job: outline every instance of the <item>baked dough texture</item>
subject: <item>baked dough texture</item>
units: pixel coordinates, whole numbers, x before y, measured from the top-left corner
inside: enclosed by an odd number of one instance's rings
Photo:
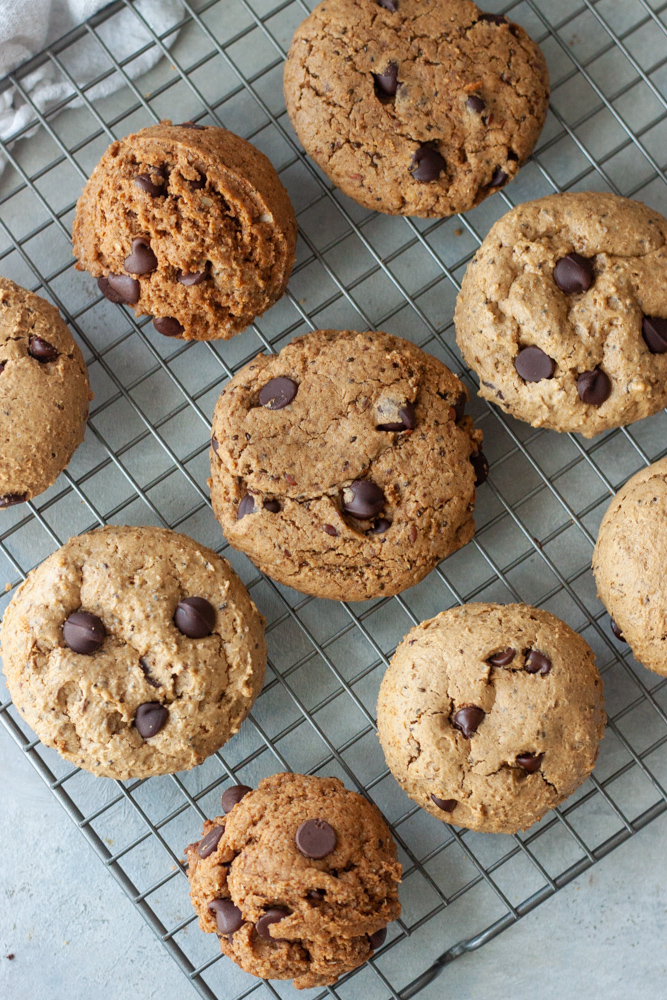
[[[200,763],[236,733],[263,685],[266,657],[264,622],[232,568],[220,556],[186,536],[162,528],[108,526],[72,539],[28,575],[6,610],[2,626],[2,655],[8,687],[16,708],[45,744],[56,749],[64,758],[94,774],[120,779],[145,777],[191,768]],[[80,609],[99,617],[107,632],[102,646],[90,656],[75,652],[63,641],[64,620]],[[215,610],[213,633],[202,638],[188,638],[172,621],[178,602],[190,596],[203,597]],[[166,724],[154,735],[144,740],[134,722],[139,706],[159,702],[168,712]]]
[[[89,402],[92,398],[87,371],[81,352],[56,308],[39,296],[24,289],[8,279],[0,277],[0,446],[2,453],[0,468],[0,507],[7,507],[39,495],[55,482],[84,438]]]
[[[210,934],[218,931],[215,914],[207,907],[216,899],[230,900],[240,909],[239,928],[231,935],[219,934],[221,951],[248,973],[268,979],[292,979],[297,989],[327,986],[365,962],[374,952],[368,936],[375,934],[400,915],[397,888],[402,872],[393,838],[378,809],[357,793],[347,790],[338,779],[283,773],[265,779],[226,815],[204,823],[203,835],[222,825],[225,829],[214,851],[202,860],[197,851],[199,841],[186,848],[192,900],[202,930]],[[306,857],[297,848],[295,837],[301,824],[313,819],[322,820],[335,831],[335,850],[319,860]],[[266,911],[280,907],[290,913],[270,927],[270,938],[257,933],[256,925]]]
[[[378,703],[378,729],[387,763],[399,784],[416,803],[443,821],[479,831],[513,833],[531,826],[567,797],[588,777],[594,766],[605,723],[601,680],[595,665],[594,654],[583,638],[551,613],[521,604],[507,605],[477,603],[451,609],[413,628],[399,645],[382,682]],[[477,709],[467,736],[460,722],[462,709]],[[503,665],[488,663],[495,655]]]
[[[395,594],[421,580],[439,561],[468,542],[474,534],[475,473],[469,457],[479,453],[483,435],[462,412],[468,394],[459,380],[439,361],[407,341],[384,333],[322,330],[295,339],[276,356],[259,355],[227,384],[217,403],[213,419],[210,486],[213,509],[230,544],[246,553],[268,576],[305,593],[336,600],[358,600]],[[381,490],[381,509],[370,516],[354,516],[344,506],[352,488],[362,480]],[[277,410],[261,404],[260,393],[277,379],[289,381],[296,392],[291,402]],[[398,412],[408,409],[410,429],[403,426]],[[399,426],[400,430],[380,429],[384,425]]]
[[[524,29],[505,18],[483,14],[471,0],[324,0],[296,30],[284,68],[284,88],[288,114],[305,151],[346,195],[368,208],[391,214],[437,217],[467,211],[512,179],[533,150],[546,118],[549,96],[548,72],[543,54]]]
[[[285,291],[294,260],[297,224],[288,195],[267,157],[248,142],[229,131],[211,126],[173,125],[166,120],[113,143],[96,166],[78,201],[72,239],[78,268],[100,279],[110,275],[125,276],[121,300],[133,305],[136,315],[151,314],[167,335],[199,340],[226,339],[241,331],[279,299]],[[160,318],[173,320],[176,324],[159,324]],[[145,244],[137,253],[136,240]]]
[[[667,677],[667,589],[665,585],[665,570],[667,560],[667,458],[663,458],[634,475],[614,497],[603,518],[593,556],[593,568],[599,596],[638,661],[657,673]]]
[[[652,415],[667,405],[667,353],[652,353],[642,333],[644,317],[667,318],[667,219],[644,204],[608,193],[584,192],[554,195],[518,206],[495,223],[466,271],[455,314],[458,345],[466,361],[480,378],[480,395],[533,426],[580,433],[587,437]],[[573,252],[592,262],[595,280],[587,291],[572,294],[560,289],[554,279],[555,264]],[[529,346],[536,346],[555,363],[553,375],[534,382],[524,380],[514,367],[519,351]],[[611,385],[609,396],[600,405],[584,402],[578,391],[579,375],[600,369]]]

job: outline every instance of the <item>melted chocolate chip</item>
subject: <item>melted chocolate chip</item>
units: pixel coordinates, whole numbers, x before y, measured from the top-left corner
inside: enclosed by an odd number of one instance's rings
[[[0,509],[4,509],[16,505],[26,502],[28,498],[27,493],[10,493],[0,497]]]
[[[471,95],[466,102],[467,109],[476,114],[482,114],[486,108],[486,104],[484,100],[475,95]]]
[[[580,374],[577,379],[577,389],[579,396],[584,403],[589,405],[600,406],[610,397],[612,387],[609,378],[600,368]]]
[[[464,736],[469,739],[475,734],[479,726],[485,717],[485,713],[481,708],[474,706],[466,706],[457,711],[452,717],[452,723],[454,727],[461,731]]]
[[[582,256],[576,253],[572,253],[556,262],[553,273],[555,282],[560,289],[567,294],[583,293],[591,287],[595,279],[593,260]]]
[[[387,936],[387,927],[383,927],[372,934],[368,935],[368,938],[370,946],[374,951],[380,948],[385,941]]]
[[[377,0],[377,4],[391,12],[396,12],[398,9],[398,0]]]
[[[99,617],[91,613],[83,611],[79,611],[70,615],[63,624],[63,638],[67,646],[74,652],[85,655],[91,655],[101,647],[107,634],[105,626]]]
[[[251,787],[243,784],[239,784],[228,787],[223,793],[221,800],[221,807],[226,815],[249,793],[253,790]]]
[[[400,432],[414,429],[416,421],[415,414],[415,407],[413,403],[407,402],[403,407],[399,408],[398,413],[401,422],[393,422],[381,424],[377,426],[377,430],[391,432]]]
[[[642,323],[642,330],[643,338],[649,350],[653,354],[660,354],[667,353],[667,319],[656,317],[652,317],[644,316]]]
[[[507,17],[500,15],[488,13],[481,13],[478,19],[480,21],[489,22],[498,25],[504,25],[510,23]]]
[[[309,858],[319,860],[329,855],[335,850],[337,841],[336,834],[333,828],[323,819],[316,818],[305,821],[298,827],[295,837],[296,846],[302,855]]]
[[[544,755],[543,753],[535,755],[528,753],[516,756],[516,763],[527,772],[532,774],[538,771],[542,762]]]
[[[488,461],[482,451],[471,453],[470,460],[476,477],[475,480],[475,487],[482,485],[488,477],[489,471],[489,466]]]
[[[282,409],[291,403],[297,395],[298,389],[298,384],[288,377],[280,376],[270,380],[259,392],[259,404],[267,409],[276,410]]]
[[[495,667],[503,667],[512,662],[516,654],[516,650],[513,648],[508,648],[503,651],[499,652],[488,658],[487,663]]]
[[[203,838],[199,843],[197,847],[197,854],[202,859],[209,857],[216,849],[225,829],[224,825],[215,825]]]
[[[109,273],[106,277],[101,277],[97,279],[97,284],[99,289],[106,298],[113,303],[134,305],[138,302],[140,295],[140,284],[138,280],[126,275]]]
[[[439,152],[431,147],[423,145],[415,151],[410,169],[413,178],[420,182],[429,182],[437,179],[442,171],[445,167],[445,160]]]
[[[332,537],[338,537],[339,534],[337,530],[333,525],[329,524],[324,524],[323,529],[325,533]]]
[[[552,378],[556,367],[554,360],[537,346],[528,346],[519,351],[514,363],[515,369],[521,378],[528,382],[537,382]]]
[[[192,286],[197,285],[205,280],[207,276],[206,271],[196,272],[188,272],[180,270],[178,278],[178,281],[185,286]]]
[[[157,317],[153,319],[153,327],[161,334],[168,337],[180,337],[184,331],[183,325],[174,317]]]
[[[528,653],[525,660],[524,667],[527,673],[534,674],[539,673],[544,676],[548,675],[551,671],[552,667],[552,661],[545,655],[537,650],[531,649]]]
[[[149,702],[138,706],[135,716],[134,724],[140,736],[145,740],[151,738],[164,728],[168,720],[169,715],[168,711],[163,705],[158,702]]]
[[[610,619],[610,625],[612,632],[617,639],[622,642],[626,643],[627,641],[624,636],[621,630],[617,624],[614,619]]]
[[[251,493],[247,493],[240,502],[237,512],[237,520],[241,519],[246,515],[254,513],[255,509],[254,499]]]
[[[211,634],[215,628],[216,618],[215,608],[203,597],[187,597],[178,602],[174,615],[174,623],[181,633],[191,638],[202,638]]]
[[[263,507],[268,511],[273,513],[277,513],[281,511],[281,506],[279,501],[275,499],[265,499],[263,502]]]
[[[220,445],[216,438],[212,436],[210,440],[210,442],[211,446],[217,456],[219,449]]]
[[[47,363],[57,358],[58,352],[56,348],[45,340],[36,336],[30,336],[28,352],[30,355],[41,363]]]
[[[152,250],[149,241],[145,238],[139,237],[132,240],[132,253],[124,260],[124,267],[131,274],[135,274],[144,275],[150,273],[156,269],[158,265],[157,257]]]
[[[306,898],[307,898],[313,901],[322,901],[326,896],[326,890],[320,889],[309,890],[306,894]]]
[[[382,489],[370,480],[357,480],[343,491],[343,507],[346,512],[361,519],[368,519],[374,517],[381,512],[386,502],[386,498]]]
[[[383,74],[373,74],[376,91],[383,95],[392,96],[396,94],[398,83],[398,66],[395,62],[390,62]]]
[[[385,533],[391,526],[392,522],[385,518],[379,518],[371,528],[366,531],[366,535],[376,535]]]
[[[509,175],[501,168],[497,168],[490,182],[490,187],[499,187],[503,185],[508,181]]]
[[[166,193],[164,182],[167,178],[166,171],[162,168],[156,169],[151,167],[148,173],[141,174],[136,177],[134,181],[135,185],[153,198]],[[151,176],[157,176],[161,179],[162,183],[154,183]]]
[[[276,923],[284,919],[290,915],[291,911],[284,907],[272,907],[263,914],[256,923],[256,930],[259,936],[267,940],[281,940],[276,936],[271,935],[269,928],[272,924]]]
[[[145,657],[141,657],[139,660],[139,666],[143,673],[146,681],[149,685],[158,688],[162,686],[161,683],[154,678],[151,673],[150,665]]]
[[[208,905],[208,912],[215,917],[217,929],[221,935],[230,936],[240,929],[243,924],[243,917],[241,911],[231,900],[223,899],[212,900]]]
[[[457,800],[451,799],[442,799],[431,793],[431,799],[436,807],[445,812],[452,812],[455,808],[457,804]]]

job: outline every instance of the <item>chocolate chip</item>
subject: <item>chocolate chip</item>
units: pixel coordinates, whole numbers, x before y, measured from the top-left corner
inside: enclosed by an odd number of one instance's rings
[[[379,518],[371,528],[366,531],[366,535],[375,535],[385,533],[391,526],[392,522],[385,518]]]
[[[295,837],[296,845],[301,854],[312,859],[321,859],[329,855],[335,850],[337,841],[336,834],[332,827],[324,820],[317,818],[305,821],[298,827]]]
[[[163,685],[152,676],[150,666],[146,658],[142,657],[139,660],[139,666],[143,673],[146,680],[149,685],[158,688]]]
[[[465,408],[467,400],[465,393],[459,393],[454,404],[455,416],[457,422],[461,421],[465,414]]]
[[[157,175],[164,182],[166,179],[166,173],[162,168],[156,169],[151,168],[149,173],[139,174],[134,181],[135,185],[152,197],[155,197],[166,193],[165,188],[163,183],[154,183],[150,177]]]
[[[461,731],[468,740],[475,734],[479,726],[485,717],[484,711],[476,706],[467,706],[457,711],[452,717],[452,723],[454,727]]]
[[[382,489],[370,480],[357,480],[343,491],[343,507],[346,512],[362,519],[368,519],[376,516],[383,508],[386,502],[386,498]]]
[[[273,513],[277,513],[281,511],[281,506],[278,500],[272,499],[265,499],[263,502],[263,507],[268,511]]]
[[[215,453],[216,454],[218,454],[219,448],[220,447],[219,443],[216,438],[212,436],[210,440],[210,442],[211,446]]]
[[[387,927],[383,927],[372,934],[368,935],[369,944],[372,949],[376,950],[384,944],[387,936]]]
[[[499,25],[508,24],[509,22],[508,18],[502,15],[493,14],[489,13],[483,13],[479,16],[478,20],[488,22]]]
[[[376,430],[391,432],[400,432],[414,429],[416,421],[415,414],[415,408],[413,403],[408,402],[397,411],[401,422],[392,422],[378,425]]]
[[[490,182],[490,187],[499,187],[505,184],[509,180],[509,175],[501,168],[497,168]]]
[[[531,649],[525,659],[524,668],[528,673],[533,674],[541,673],[543,676],[547,675],[551,672],[552,664],[551,660],[544,654],[536,650]]]
[[[537,346],[528,346],[519,351],[514,363],[515,369],[521,378],[528,382],[538,382],[552,377],[555,370],[555,361]]]
[[[284,919],[292,913],[289,909],[282,907],[272,907],[263,914],[256,923],[256,930],[259,936],[268,940],[281,940],[270,934],[269,929],[271,925]]]
[[[1,362],[0,363],[0,374],[2,374],[4,372],[7,362],[3,362],[5,361]]]
[[[224,832],[224,825],[215,825],[203,838],[199,843],[197,847],[197,853],[202,860],[209,857],[215,850]]]
[[[609,397],[611,393],[611,383],[607,375],[599,368],[595,368],[594,370],[582,373],[577,377],[577,390],[580,398],[586,404],[597,406],[602,405]]]
[[[216,618],[216,612],[212,605],[205,599],[201,597],[187,597],[178,602],[174,615],[174,623],[181,633],[191,638],[202,638],[211,634],[215,628]]]
[[[503,667],[512,662],[516,654],[516,650],[513,648],[508,648],[503,651],[497,653],[487,659],[487,663],[496,667]]]
[[[592,286],[595,277],[592,259],[584,257],[576,253],[572,253],[556,262],[553,274],[555,282],[560,289],[568,294],[582,293],[586,291]]]
[[[442,799],[431,793],[431,799],[436,807],[445,812],[452,812],[455,808],[457,804],[457,800],[451,799]]]
[[[178,124],[174,127],[180,127],[193,129],[198,130],[205,130],[206,126],[192,122],[193,121],[187,121]]]
[[[140,284],[138,280],[126,275],[109,274],[105,277],[101,277],[97,279],[97,284],[99,289],[108,300],[114,303],[134,305],[138,302],[140,295]]]
[[[207,180],[207,175],[200,171],[200,175],[197,180],[187,180],[188,185],[195,190],[199,190],[205,187]]]
[[[132,274],[144,275],[153,271],[157,268],[158,264],[157,258],[151,248],[148,240],[142,237],[138,237],[133,240],[131,254],[125,259],[124,264],[125,269]]]
[[[208,905],[208,910],[211,915],[215,917],[217,929],[220,934],[228,936],[234,934],[243,924],[243,917],[241,911],[231,900],[224,899],[218,899],[211,901]]]
[[[53,360],[58,356],[58,352],[56,348],[45,340],[36,336],[30,336],[28,352],[30,355],[41,363],[45,363]]]
[[[168,337],[179,337],[184,331],[183,325],[176,319],[172,317],[158,317],[153,319],[154,328],[161,334]]]
[[[249,793],[253,790],[251,787],[243,784],[239,784],[228,787],[224,792],[221,799],[221,806],[225,814],[229,813],[234,807],[239,802]]]
[[[326,890],[320,889],[309,890],[306,894],[306,898],[315,901],[321,901],[325,898],[326,894]]]
[[[26,502],[28,498],[27,493],[10,493],[0,497],[0,509],[6,508]]]
[[[323,524],[323,531],[332,537],[338,537],[338,531],[333,525],[329,524]]]
[[[162,730],[168,721],[169,714],[168,709],[158,702],[148,702],[138,706],[135,716],[134,724],[140,736],[144,739],[148,739],[152,737]]]
[[[627,642],[621,630],[617,624],[614,619],[610,619],[610,625],[612,632],[617,639],[622,642]]]
[[[280,376],[270,380],[267,384],[263,386],[259,393],[259,404],[271,410],[278,410],[283,408],[290,404],[296,396],[298,391],[298,384],[288,377]]]
[[[373,74],[376,90],[385,95],[395,96],[398,84],[398,66],[395,62],[390,62],[386,70],[381,74]]]
[[[535,755],[528,753],[516,756],[516,760],[517,764],[530,774],[534,773],[539,770],[544,754],[539,754]]]
[[[421,146],[415,151],[410,171],[414,179],[421,182],[429,182],[437,179],[442,171],[445,167],[445,160],[438,151],[429,146]]]
[[[649,350],[653,354],[662,354],[667,352],[667,319],[656,317],[652,317],[644,316],[642,323],[642,331],[644,340]]]
[[[202,282],[206,279],[206,271],[196,272],[188,272],[180,270],[178,278],[179,283],[189,287],[196,285]]]
[[[481,114],[486,108],[486,104],[484,100],[475,95],[471,95],[466,102],[467,109],[476,114]]]
[[[475,487],[482,485],[487,479],[489,472],[489,466],[487,458],[482,451],[471,453],[470,460],[476,476],[475,481]]]
[[[377,0],[378,5],[392,12],[396,12],[398,9],[398,4],[397,0]]]
[[[246,515],[254,513],[255,509],[254,499],[251,493],[247,493],[240,502],[237,512],[237,520],[241,519]]]
[[[101,647],[107,634],[105,626],[99,617],[91,613],[83,611],[78,611],[70,615],[63,624],[63,637],[66,644],[72,651],[86,655],[91,655]]]

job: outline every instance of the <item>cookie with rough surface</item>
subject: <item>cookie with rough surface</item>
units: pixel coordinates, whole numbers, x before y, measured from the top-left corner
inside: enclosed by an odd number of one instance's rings
[[[146,777],[194,767],[224,744],[239,728],[263,684],[266,656],[264,621],[227,561],[187,536],[160,528],[108,526],[72,539],[29,574],[6,610],[2,625],[2,654],[7,684],[16,708],[41,739],[69,761],[93,773],[119,779]]]
[[[296,221],[289,197],[267,157],[247,141],[222,128],[164,121],[113,143],[96,166],[78,201],[72,239],[78,268],[96,277],[101,291],[110,301],[133,305],[136,315],[151,314],[155,328],[165,336],[199,340],[226,339],[241,331],[279,299],[285,291],[295,256]]]
[[[324,0],[296,30],[284,68],[284,90],[289,117],[306,151],[343,192],[369,209],[395,214],[437,217],[467,211],[512,180],[534,148],[546,118],[549,96],[548,72],[543,54],[522,28],[504,16],[484,14],[471,0]]]
[[[667,457],[635,474],[616,495],[610,504],[602,520],[593,556],[593,568],[599,596],[612,618],[612,628],[616,636],[629,644],[636,659],[646,667],[667,677],[667,593],[664,580],[667,561]]]
[[[346,789],[338,779],[283,773],[262,780],[254,792],[245,786],[231,786],[222,797],[224,815],[204,824],[202,840],[186,848],[192,900],[202,931],[218,934],[221,950],[247,972],[267,979],[292,979],[297,989],[327,986],[365,962],[384,941],[386,925],[400,915],[397,887],[402,872],[393,838],[378,809],[360,795]]]
[[[228,383],[218,401],[213,418],[210,485],[213,509],[229,542],[249,556],[269,576],[304,593],[337,600],[359,600],[396,593],[419,582],[442,559],[469,541],[474,532],[475,485],[486,476],[486,462],[480,451],[482,434],[463,413],[467,395],[462,383],[442,363],[409,342],[385,333],[321,330],[295,339],[276,356],[259,355]]]
[[[595,763],[605,723],[601,680],[595,665],[594,654],[582,637],[552,614],[528,606],[477,603],[450,609],[412,629],[400,644],[383,679],[378,700],[378,730],[387,763],[399,784],[422,808],[443,821],[479,831],[513,833],[529,827],[566,798],[589,776]]]
[[[667,405],[667,218],[639,202],[606,193],[587,192],[555,195],[518,206],[494,225],[466,271],[455,313],[457,341],[464,358],[480,377],[480,394],[514,416],[535,426],[590,436],[650,416]]]
[[[89,402],[92,398],[87,371],[81,352],[56,308],[39,296],[24,289],[8,279],[0,277],[0,444],[2,455],[0,466],[0,510],[23,502],[43,492],[55,482],[84,438]]]

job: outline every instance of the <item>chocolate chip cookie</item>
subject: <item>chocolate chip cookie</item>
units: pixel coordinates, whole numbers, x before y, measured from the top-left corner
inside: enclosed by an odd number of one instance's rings
[[[593,568],[599,596],[612,618],[611,628],[618,639],[629,644],[636,659],[646,667],[667,677],[667,591],[664,580],[667,555],[667,457],[634,474],[614,498],[603,517],[593,557]]]
[[[297,224],[288,195],[267,157],[248,142],[225,129],[165,121],[113,143],[96,166],[78,202],[73,231],[74,252],[80,268],[97,278],[100,290],[110,301],[133,305],[136,315],[151,314],[155,328],[165,336],[200,340],[227,339],[243,329],[278,300],[285,291],[294,260]]]
[[[586,192],[555,195],[521,205],[495,223],[467,270],[458,300],[455,319],[459,349],[480,378],[480,394],[517,418],[536,426],[583,434],[588,437],[654,414],[667,405],[667,218],[639,202],[606,193]]]
[[[369,209],[394,214],[434,217],[467,211],[511,181],[533,150],[546,118],[549,95],[549,78],[543,54],[522,28],[504,16],[482,13],[471,0],[324,0],[296,30],[284,69],[284,90],[289,117],[306,151],[343,192]]]
[[[467,393],[462,384],[442,363],[405,340],[384,333],[322,330],[295,339],[276,356],[259,355],[227,384],[218,401],[213,418],[210,487],[214,512],[229,542],[246,553],[268,576],[305,593],[337,600],[358,600],[396,593],[420,581],[442,559],[469,541],[474,532],[475,485],[485,478],[487,465],[481,450],[482,435],[464,414]]]
[[[481,831],[513,833],[530,826],[571,794],[592,773],[605,723],[601,682],[592,652],[584,639],[552,614],[528,606],[475,603],[451,609],[412,629],[400,644],[382,682],[378,703],[378,730],[386,760],[397,781],[415,802],[442,821]]]
[[[2,455],[0,466],[0,509],[22,503],[43,492],[55,482],[84,438],[89,402],[92,398],[87,371],[81,352],[56,308],[39,296],[20,287],[10,280],[0,277],[0,440]]]
[[[264,621],[231,567],[220,556],[186,536],[160,528],[110,526],[71,539],[29,574],[6,610],[2,626],[2,653],[7,684],[17,709],[42,740],[69,761],[97,775],[121,779],[144,777],[192,768],[224,744],[238,730],[263,684],[266,656]]]
[[[268,979],[292,979],[297,989],[325,986],[364,963],[385,940],[387,924],[400,916],[397,888],[402,872],[393,838],[378,809],[361,796],[346,789],[338,779],[284,773],[262,780],[255,791],[241,785],[228,788],[222,799],[224,815],[204,824],[203,839],[186,848],[192,899],[202,931],[218,934],[222,952],[251,974]]]

